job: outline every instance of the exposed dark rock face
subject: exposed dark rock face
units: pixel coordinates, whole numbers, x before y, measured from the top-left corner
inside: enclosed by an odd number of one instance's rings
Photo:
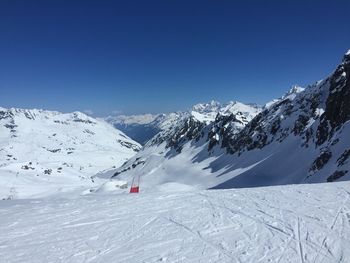
[[[9,123],[11,124],[5,124],[4,127],[9,128],[7,129],[13,130],[17,127],[19,127],[17,125],[13,124]]]
[[[337,159],[338,166],[342,166],[346,163],[350,156],[350,149],[346,149],[348,150],[345,150],[341,156]]]
[[[333,75],[329,79],[329,95],[326,102],[326,107],[324,115],[322,116],[320,124],[317,131],[317,145],[320,145],[331,138],[335,130],[339,129],[340,126],[350,119],[350,68],[349,55],[346,55],[343,60],[343,63],[339,66],[337,68]]]
[[[317,157],[315,161],[313,163],[309,171],[316,171],[322,169],[328,162],[331,158],[332,156],[332,152],[328,151],[325,151],[321,153],[319,157]]]
[[[229,136],[231,135],[230,130],[226,131],[229,135],[225,136],[225,141],[221,146],[226,148],[227,152],[232,154],[237,153],[239,154],[244,151],[249,151],[255,149],[260,149],[270,143],[275,139],[284,137],[289,133],[284,133],[284,131],[281,127],[281,123],[282,121],[279,115],[273,113],[280,111],[287,110],[289,115],[292,112],[291,107],[291,103],[289,99],[285,99],[277,103],[270,109],[266,109],[255,117],[254,119],[243,128],[243,130],[233,136]]]
[[[48,151],[54,153],[60,152],[62,150],[60,149],[45,149]],[[45,148],[45,147],[44,146],[44,148]]]
[[[95,133],[89,130],[90,129],[86,129],[82,132],[92,135],[96,134]]]
[[[73,113],[73,121],[76,122],[80,122],[90,124],[96,124],[96,123],[87,118],[84,119],[80,117],[79,116],[77,113]]]
[[[295,123],[293,129],[294,135],[301,135],[303,131],[304,131],[307,124],[309,120],[309,117],[304,115],[299,115],[298,118]]]
[[[54,123],[58,123],[66,125],[69,125],[69,123],[65,121],[54,120]]]
[[[136,152],[138,152],[140,149],[140,147],[135,144],[128,142],[118,139],[117,141],[123,146],[127,148],[129,148]]]
[[[124,172],[128,171],[132,169],[134,169],[138,166],[146,163],[145,162],[144,160],[140,160],[140,158],[137,158],[134,163],[130,166],[126,167],[124,166],[128,163],[125,163],[122,165],[123,169],[119,170],[113,174],[112,178],[116,177],[120,174]]]
[[[6,110],[0,110],[0,120],[2,119],[6,119],[11,118],[15,115],[10,111]]]
[[[25,165],[21,166],[21,169],[25,170],[29,170],[29,169],[33,170],[36,168],[31,167],[31,162],[29,165]]]
[[[190,117],[184,121],[182,126],[179,126],[176,130],[172,135],[170,139],[167,140],[167,146],[168,148],[172,147],[179,153],[181,152],[182,148],[183,145],[187,142],[191,140],[198,141],[203,135],[202,130],[205,126],[206,125],[196,120],[192,117]]]
[[[337,180],[347,174],[348,171],[335,171],[332,175],[327,178],[327,182],[333,182]]]
[[[27,111],[25,111],[24,114],[27,119],[34,120],[35,118],[35,117],[31,112]]]
[[[211,125],[210,130],[207,137],[207,141],[209,141],[208,148],[209,152],[210,151],[214,148],[213,147],[220,144],[220,140],[221,138],[221,143],[222,145],[226,145],[229,139],[233,137],[238,131],[237,125],[242,126],[245,124],[235,116],[237,115],[231,114],[227,116],[218,114],[216,117],[215,122]]]
[[[52,173],[52,169],[46,169],[45,171],[44,169],[44,174],[50,175]]]
[[[163,131],[159,133],[152,139],[147,143],[148,146],[155,145],[159,145],[166,141],[166,148],[174,148],[180,154],[183,144],[191,140],[197,141],[204,136],[202,131],[206,125],[192,117],[193,116],[188,116],[180,121],[177,126],[169,130]]]

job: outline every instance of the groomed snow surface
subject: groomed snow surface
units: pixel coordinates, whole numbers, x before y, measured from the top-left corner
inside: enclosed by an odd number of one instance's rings
[[[38,199],[8,200],[0,201],[0,262],[7,262],[240,262],[350,262],[350,182],[337,183],[279,186],[260,188],[221,190],[206,190],[202,191],[190,189],[180,192],[181,186],[172,185],[169,191],[159,191],[136,194],[97,192],[81,196],[75,194]]]

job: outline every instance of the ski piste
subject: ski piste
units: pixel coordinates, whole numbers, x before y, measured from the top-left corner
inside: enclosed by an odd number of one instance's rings
[[[254,262],[328,263],[349,262],[350,256],[350,182],[278,186],[259,188],[220,190],[182,191],[179,185],[176,191],[172,188],[132,194],[92,193],[84,196],[64,194],[49,198],[0,201],[0,262],[16,263],[29,262],[63,262],[67,263],[86,262],[116,262],[120,263],[141,262],[206,262],[210,263],[219,262]]]

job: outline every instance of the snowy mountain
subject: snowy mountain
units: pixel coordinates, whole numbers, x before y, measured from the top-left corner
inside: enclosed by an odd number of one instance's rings
[[[244,104],[240,102],[236,101],[232,101],[228,103],[222,104],[215,101],[211,101],[210,103],[198,104],[194,105],[190,111],[191,115],[197,120],[205,124],[209,124],[214,121],[218,114],[223,116],[227,116],[233,114],[238,118],[244,123],[246,123],[252,119],[256,115],[261,111],[261,107],[255,104]]]
[[[79,112],[64,114],[52,111],[17,109],[13,108],[9,109],[0,108],[0,198],[11,198],[50,192],[67,191],[74,187],[89,186],[95,181],[91,177],[102,170],[119,166],[136,153],[140,149],[140,145],[129,138],[123,133],[102,120],[97,120]]]
[[[144,175],[143,183],[151,186],[174,181],[180,183],[188,185],[196,185],[205,188],[211,187],[206,179],[203,180],[203,176],[210,173],[208,168],[206,172],[199,172],[205,167],[209,165],[201,162],[215,154],[216,149],[213,149],[220,139],[215,132],[218,129],[224,130],[230,128],[231,133],[237,133],[255,117],[263,109],[256,105],[248,105],[238,102],[232,102],[222,105],[216,102],[211,102],[207,104],[197,104],[189,111],[183,113],[173,120],[172,125],[168,125],[148,142],[139,153],[132,158],[113,174],[113,178],[130,181],[133,176],[141,174]],[[221,129],[218,125],[222,125]]]
[[[175,112],[175,113],[152,115],[153,114],[136,115],[126,115],[108,116],[104,120],[111,124],[116,128],[122,131],[129,136],[129,137],[143,145],[150,139],[162,130],[166,129],[173,125],[177,120],[177,119],[184,114],[181,112]]]
[[[265,106],[264,110],[255,116],[252,112],[237,111],[231,114],[218,114],[213,122],[205,121],[213,117],[204,110],[206,106],[198,106],[196,113],[181,119],[176,126],[161,132],[151,139],[141,151],[115,172],[114,177],[129,181],[135,176],[141,176],[143,186],[147,188],[172,182],[195,186],[199,188],[220,188],[247,187],[299,183],[328,182],[350,179],[350,121],[350,56],[348,52],[344,57],[342,62],[329,77],[305,88],[294,87],[282,97]],[[216,103],[210,103],[211,108],[217,107]]]
[[[191,109],[181,112],[182,111],[165,114],[151,115],[153,114],[135,115],[126,115],[110,116],[104,119],[118,129],[126,133],[131,138],[137,141],[143,145],[147,143],[150,139],[160,132],[167,130],[175,126],[178,126],[178,122],[187,117],[192,116],[197,120],[203,123],[208,124],[216,119],[217,114],[226,115],[240,111],[246,113],[247,116],[241,116],[241,118],[250,118],[251,115],[255,115],[262,109],[256,105],[248,105],[238,102],[231,102],[224,104],[214,101],[207,103],[202,103],[194,105]]]

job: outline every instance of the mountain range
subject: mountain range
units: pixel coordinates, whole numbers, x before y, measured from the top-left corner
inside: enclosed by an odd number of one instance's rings
[[[214,101],[198,104],[185,111],[154,115],[150,114],[126,116],[122,115],[96,119],[79,112],[67,113],[34,109],[0,108],[0,167],[1,177],[0,198],[7,199],[26,197],[33,197],[56,194],[78,188],[94,191],[110,177],[113,186],[125,186],[124,182],[131,183],[133,178],[140,177],[143,191],[158,189],[187,189],[191,188],[206,189],[239,188],[291,184],[329,182],[350,180],[350,50],[344,56],[342,61],[328,77],[304,88],[295,86],[279,98],[271,101],[262,106],[232,101],[224,104]]]
[[[294,87],[280,98],[261,106],[230,103],[222,106],[214,102],[196,105],[191,111],[181,114],[175,123],[159,132],[145,144],[142,150],[114,172],[113,178],[130,181],[136,176],[140,176],[144,188],[146,189],[174,183],[184,185],[189,185],[204,189],[211,188],[226,188],[249,187],[289,184],[330,182],[350,179],[350,121],[350,50],[344,56],[342,61],[328,77],[304,88]],[[207,110],[209,105],[211,110]]]
[[[208,103],[200,103],[195,105],[187,111],[181,111],[164,114],[152,114],[130,115],[123,115],[109,116],[104,119],[118,129],[126,133],[130,137],[143,145],[147,143],[150,139],[160,132],[167,130],[172,127],[177,125],[177,122],[185,117],[192,116],[200,121],[208,124],[213,121],[214,121],[217,114],[226,115],[238,111],[247,112],[249,118],[261,110],[260,106],[253,104],[246,105],[237,101],[224,104],[222,104],[216,101],[212,101]]]

